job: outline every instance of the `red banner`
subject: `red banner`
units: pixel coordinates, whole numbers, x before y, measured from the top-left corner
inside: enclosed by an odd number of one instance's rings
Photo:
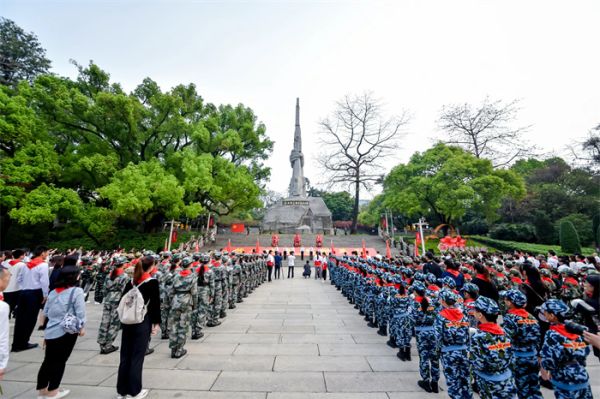
[[[239,223],[237,224],[232,224],[231,227],[231,232],[236,233],[243,233],[245,230],[245,226],[243,223]]]
[[[177,242],[177,238],[178,234],[177,235],[177,230],[173,230],[171,238],[171,243],[175,243]]]

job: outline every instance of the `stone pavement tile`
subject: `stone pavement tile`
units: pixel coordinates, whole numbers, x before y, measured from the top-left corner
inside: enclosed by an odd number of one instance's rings
[[[283,326],[284,320],[285,319],[254,319],[244,322],[247,327],[252,327],[256,326],[261,327],[261,326],[270,327],[279,327]],[[236,322],[241,325],[242,323],[240,322]]]
[[[217,379],[211,390],[218,391],[283,392],[325,392],[325,386],[322,372],[265,372],[243,371],[223,371]]]
[[[376,393],[303,393],[270,392],[269,392],[267,395],[267,399],[388,399],[387,394],[382,392]]]
[[[79,338],[74,349],[77,350],[82,350],[95,351],[99,352],[100,350],[99,345],[96,341],[96,339],[87,338],[83,339]],[[116,346],[120,346],[121,339],[120,334],[115,340],[113,344]]]
[[[347,334],[338,334],[281,334],[281,342],[285,344],[316,343],[314,344],[325,343],[355,343],[351,335]]]
[[[415,373],[411,372],[404,373],[398,372],[335,372],[324,372],[328,392],[382,392],[395,391],[420,392],[424,394],[416,384]]]
[[[115,385],[110,387],[104,386],[103,387],[97,386],[66,385],[61,385],[61,388],[65,388],[70,390],[71,392],[68,398],[90,398],[88,399],[97,398],[113,398],[117,395],[116,388],[116,382]]]
[[[296,312],[292,313],[259,313],[256,319],[282,319],[280,320],[287,319],[308,319],[312,320],[312,313],[301,313]]]
[[[5,380],[1,381],[0,384],[2,387],[4,394],[1,398],[19,398],[28,397],[35,398],[37,395],[37,391],[34,390],[36,386],[34,382],[25,382],[9,381]]]
[[[311,326],[283,326],[279,327],[261,326],[250,326],[247,331],[249,333],[295,333],[304,334],[309,333],[314,334],[317,327]]]
[[[208,391],[211,387],[219,374],[217,371],[177,370],[144,369],[142,379],[144,388],[151,389],[172,389]],[[116,387],[117,378],[116,374],[104,381],[99,385],[103,386]]]
[[[211,333],[246,333],[249,327],[248,322],[236,321],[231,321],[228,323],[224,323],[218,326],[214,327],[207,327],[204,331]]]
[[[371,344],[375,343],[380,344],[385,344],[389,338],[388,336],[380,336],[374,331],[366,334],[352,334],[355,343],[360,344]]]
[[[177,369],[201,370],[210,371],[219,371],[223,370],[232,371],[241,371],[245,370],[260,371],[271,371],[273,367],[275,356],[257,355],[231,355],[227,356],[217,355],[209,356],[185,356],[177,365]]]
[[[251,343],[270,344],[279,343],[280,339],[280,334],[267,334],[269,333],[261,334],[241,334],[237,333],[223,334],[210,334],[205,338],[204,342],[212,344],[213,343]]]
[[[389,399],[421,399],[430,397],[434,397],[437,399],[446,399],[450,397],[444,392],[441,392],[432,396],[434,394],[428,394],[423,391],[418,392],[388,392]],[[552,396],[543,396],[549,398]],[[479,398],[476,395],[475,398]]]
[[[63,384],[86,385],[97,385],[117,372],[116,368],[110,367],[101,367],[85,366],[80,364],[78,365],[67,365],[63,379]],[[4,377],[6,381],[34,381],[40,368],[40,363],[31,363],[14,371]]]
[[[372,371],[365,358],[361,356],[281,356],[277,355],[273,371],[350,371],[354,372],[359,371]]]
[[[5,370],[5,375],[6,375],[19,368],[28,365],[26,364],[30,364],[27,362],[23,362],[13,361],[11,357]],[[9,354],[12,355],[12,354],[13,353]]]
[[[395,350],[386,345],[376,344],[319,344],[319,351],[321,356],[332,355],[352,355],[375,356],[379,355],[384,356],[386,355],[391,356],[395,356],[396,354]]]
[[[200,343],[198,344],[186,344],[186,348],[189,354],[198,355],[231,355],[237,348],[238,344],[234,343],[214,343],[208,344]],[[168,343],[164,344],[161,344],[168,348]]]
[[[319,354],[317,344],[239,344],[234,353],[236,355],[313,355],[317,356]]]
[[[144,368],[155,368],[159,369],[168,368],[174,368],[182,359],[172,359],[168,353],[156,352],[144,358]],[[107,355],[102,355],[98,354],[84,362],[83,365],[93,366],[118,367],[120,360],[120,353],[118,351]]]
[[[231,398],[240,399],[266,399],[266,392],[226,392],[204,391],[192,391],[170,390],[158,390],[152,389],[147,397],[147,398],[152,399],[233,399]]]
[[[395,356],[367,356],[367,360],[374,372],[385,371],[398,371],[402,372],[407,371],[418,373],[419,369],[419,364],[418,357],[409,362],[404,362],[399,359]]]
[[[376,329],[371,328],[366,326],[366,322],[364,326],[346,326],[342,327],[332,326],[319,326],[315,327],[316,334],[333,334],[343,332],[341,333],[357,334],[361,334],[376,333]]]

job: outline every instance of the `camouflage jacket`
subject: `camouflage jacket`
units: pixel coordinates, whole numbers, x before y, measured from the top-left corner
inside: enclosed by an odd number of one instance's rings
[[[510,365],[512,353],[510,340],[501,327],[495,323],[481,323],[476,333],[471,337],[470,354],[471,365],[474,371],[488,375],[501,374],[507,371]]]
[[[539,349],[541,338],[540,326],[536,318],[523,309],[510,309],[503,317],[503,327],[508,337],[510,338],[513,351],[516,355],[533,352],[536,356]]]
[[[129,275],[122,273],[114,279],[114,280],[110,278],[110,274],[105,278],[104,285],[104,303],[118,304],[121,299],[124,290],[126,285],[130,280]]]
[[[197,292],[198,288],[197,281],[197,274],[193,273],[190,269],[185,269],[178,272],[173,278],[173,283],[171,287],[171,308],[181,308],[191,306],[195,309],[197,306]]]
[[[551,326],[550,330],[546,333],[543,345],[540,354],[542,367],[551,373],[552,379],[561,383],[570,384],[575,384],[586,383],[589,378],[585,368],[586,364],[586,358],[590,352],[589,346],[584,342],[582,337],[578,335],[567,333],[563,324]]]
[[[468,349],[469,339],[469,323],[468,319],[459,308],[447,308],[441,310],[437,316],[434,324],[434,328],[437,338],[437,348],[443,352],[455,350],[464,350]]]
[[[429,305],[426,311],[423,311],[421,304],[423,297],[415,297],[410,304],[410,313],[415,327],[426,327],[433,326],[435,322],[438,312],[439,311],[437,302],[431,298],[427,298],[429,301]]]

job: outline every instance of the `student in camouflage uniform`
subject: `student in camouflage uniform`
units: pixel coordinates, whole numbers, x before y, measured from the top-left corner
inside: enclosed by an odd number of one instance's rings
[[[213,255],[213,259],[211,263],[211,269],[213,273],[214,277],[214,286],[215,288],[212,294],[212,299],[213,297],[210,313],[210,317],[206,327],[213,327],[221,324],[219,320],[220,313],[223,306],[222,302],[223,296],[222,290],[223,286],[222,281],[223,277],[221,262],[220,263],[221,256],[220,252],[215,252]]]
[[[500,296],[504,301],[507,312],[503,317],[503,326],[504,330],[511,342],[512,351],[513,355],[511,365],[519,399],[543,399],[540,389],[539,378],[539,373],[538,352],[541,337],[540,326],[536,318],[525,310],[525,306],[527,301],[526,295],[517,290],[500,291]]]
[[[448,395],[453,399],[472,399],[472,390],[469,382],[470,376],[470,366],[468,356],[469,334],[469,324],[468,319],[459,308],[455,307],[459,296],[448,290],[442,290],[439,294],[440,303],[443,308],[437,316],[434,324],[434,328],[436,335],[436,348],[439,353],[447,383],[448,389]]]
[[[163,269],[157,279],[159,283],[161,304],[161,339],[169,339],[169,315],[171,308],[171,290],[174,276],[178,271],[182,259],[180,255],[176,254],[172,259],[172,261],[167,268],[163,266]]]
[[[198,282],[197,301],[198,306],[192,315],[192,341],[203,337],[202,327],[206,325],[206,321],[210,311],[211,292],[214,292],[214,274],[209,266],[210,258],[208,255],[201,255],[200,262],[201,262],[196,271],[198,276],[197,281]]]
[[[592,394],[586,369],[586,358],[590,352],[589,346],[583,341],[583,337],[568,331],[564,323],[569,311],[568,307],[563,301],[556,299],[550,299],[543,304],[541,308],[543,316],[550,324],[550,329],[545,335],[544,342],[540,353],[542,370],[541,374],[543,378],[552,382],[556,399],[592,399]]]
[[[221,307],[219,317],[224,319],[227,315],[226,311],[227,311],[229,303],[230,279],[230,272],[231,268],[229,258],[226,256],[222,256],[222,262],[220,267],[222,291]]]
[[[475,317],[479,323],[477,332],[471,337],[470,354],[471,363],[479,394],[482,399],[511,399],[517,394],[512,373],[510,368],[512,353],[510,339],[496,322],[500,309],[495,301],[481,295],[473,304]]]
[[[190,326],[190,318],[191,314],[197,307],[197,291],[198,287],[197,280],[197,275],[192,271],[191,266],[194,260],[190,257],[186,257],[181,261],[182,270],[175,274],[171,289],[172,295],[169,325],[170,325],[169,347],[171,348],[171,358],[180,358],[188,352],[183,348],[185,344],[188,330]]]
[[[119,256],[113,259],[113,271],[107,276],[103,285],[104,293],[104,298],[103,311],[98,333],[97,341],[100,346],[100,354],[109,354],[119,349],[113,345],[121,325],[117,312],[117,309],[126,285],[130,281],[130,277],[124,272],[124,266],[127,262],[127,257]]]
[[[466,314],[469,320],[469,326],[475,329],[477,325],[477,321],[474,316],[473,311],[473,304],[479,295],[479,287],[472,283],[465,283],[461,290],[464,299],[461,305],[464,314]]]
[[[242,259],[234,258],[233,263],[232,270],[231,274],[232,278],[231,292],[229,298],[229,309],[236,309],[236,304],[239,300],[239,296],[241,279],[241,272],[242,272],[240,263]]]
[[[420,282],[415,282],[413,289],[415,293],[415,297],[411,304],[410,311],[411,318],[414,324],[417,348],[419,356],[419,370],[421,378],[418,382],[418,386],[428,392],[439,393],[439,388],[438,384],[440,376],[439,359],[439,354],[436,347],[436,336],[434,328],[434,324],[437,312],[437,305],[435,299],[426,297],[426,287]]]
[[[403,361],[411,361],[410,344],[412,336],[412,321],[410,317],[410,307],[412,300],[407,294],[404,284],[401,284],[397,294],[394,298],[394,312],[390,322],[390,338],[393,342],[398,348],[397,356]]]
[[[94,291],[94,298],[95,304],[102,304],[104,297],[104,283],[109,271],[110,260],[106,259],[108,260],[102,262],[98,267],[98,272],[96,276],[96,285]]]

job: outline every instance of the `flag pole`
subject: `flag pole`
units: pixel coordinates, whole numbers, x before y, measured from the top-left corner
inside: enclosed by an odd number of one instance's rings
[[[168,240],[168,251],[172,250],[171,249],[172,239],[173,227],[174,223],[174,219],[172,219],[170,223],[171,223],[169,235]]]
[[[425,238],[423,234],[423,230],[422,226],[423,222],[423,218],[420,218],[419,221],[419,228],[421,237],[422,251],[423,255],[425,255]]]

